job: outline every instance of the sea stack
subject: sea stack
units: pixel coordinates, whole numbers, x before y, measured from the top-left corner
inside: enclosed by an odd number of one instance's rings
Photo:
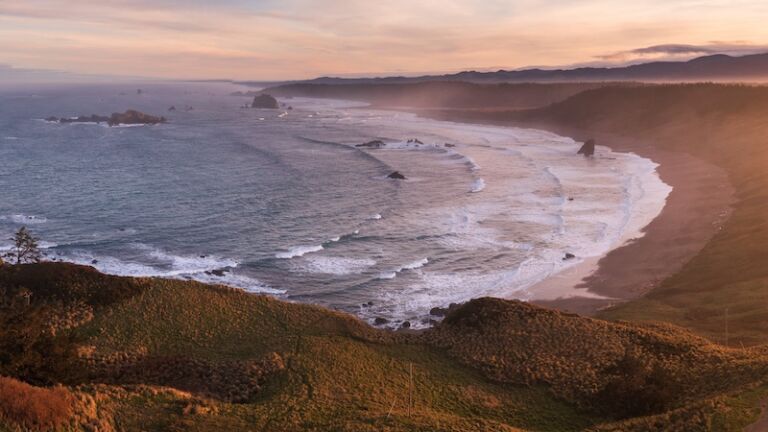
[[[582,146],[578,151],[577,154],[582,154],[586,157],[591,157],[594,155],[595,151],[595,140],[593,139],[588,139]]]
[[[145,124],[158,124],[167,122],[167,118],[154,116],[134,110],[128,110],[123,113],[113,113],[107,121],[108,126]]]
[[[279,104],[275,98],[268,94],[262,94],[254,97],[253,101],[251,105],[252,108],[275,109],[279,108]]]

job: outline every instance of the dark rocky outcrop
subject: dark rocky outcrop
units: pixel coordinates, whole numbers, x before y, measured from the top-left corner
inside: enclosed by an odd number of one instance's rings
[[[168,110],[169,112],[174,111],[176,111],[176,107],[174,106],[172,106],[168,108]]]
[[[390,179],[405,180],[406,178],[404,175],[397,171],[395,171],[391,173],[386,177]]]
[[[208,275],[218,276],[219,277],[223,277],[228,270],[226,269],[212,269],[214,270],[205,271],[204,273]]]
[[[373,140],[365,143],[359,144],[358,144],[354,147],[378,148],[380,148],[386,146],[386,145],[383,141],[379,140]]]
[[[271,109],[275,109],[279,108],[279,104],[275,98],[268,94],[262,94],[255,96],[251,105],[251,108]]]
[[[447,309],[439,307],[433,307],[430,311],[430,315],[442,317],[443,316],[448,312]]]
[[[152,124],[165,123],[167,120],[163,117],[154,116],[134,110],[128,110],[123,113],[113,113],[107,122],[111,126],[122,125],[145,124]]]
[[[582,154],[586,157],[591,157],[594,155],[595,151],[595,140],[593,139],[589,139],[584,143],[578,151],[577,154]]]
[[[385,318],[380,317],[376,317],[374,320],[374,324],[377,325],[383,325],[389,323],[389,320]]]
[[[408,138],[407,143],[422,144],[424,143],[418,139],[414,138],[413,139],[409,139]]]
[[[123,113],[113,113],[110,117],[93,114],[89,116],[81,116],[68,118],[48,117],[45,121],[61,123],[106,123],[110,126],[138,124],[153,124],[164,123],[168,120],[164,117],[159,117],[147,114],[134,110],[128,110]]]
[[[575,255],[571,253],[566,253],[563,258],[564,262],[566,260],[570,260],[575,258]]]

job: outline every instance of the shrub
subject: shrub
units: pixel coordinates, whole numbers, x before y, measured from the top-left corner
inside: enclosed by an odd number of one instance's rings
[[[614,376],[595,397],[597,403],[595,405],[605,410],[608,415],[619,418],[626,418],[658,413],[671,409],[682,393],[682,386],[672,374],[657,363],[650,365],[646,364],[638,353],[628,352],[610,372]]]
[[[68,422],[73,414],[73,408],[74,396],[64,387],[43,388],[30,385],[12,378],[0,377],[0,415],[7,421],[14,423],[19,426],[37,429],[45,429],[58,427]]]

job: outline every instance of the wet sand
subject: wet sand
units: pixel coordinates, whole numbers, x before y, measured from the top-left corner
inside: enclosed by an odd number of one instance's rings
[[[729,216],[734,198],[734,191],[724,170],[712,164],[685,153],[659,150],[648,143],[638,142],[628,138],[597,134],[592,134],[599,144],[607,146],[616,151],[631,152],[650,159],[659,164],[657,170],[662,180],[673,187],[662,213],[643,229],[644,236],[613,250],[600,259],[588,260],[565,273],[554,277],[532,288],[535,303],[579,313],[590,313],[600,308],[640,297],[656,287],[663,280],[679,271],[690,259],[694,257],[721,228]],[[572,130],[570,136],[580,140],[586,139],[586,135]],[[573,289],[587,291],[588,295],[574,294]],[[588,294],[596,294],[607,299],[594,299]]]
[[[644,236],[613,250],[603,257],[589,259],[530,288],[531,302],[545,306],[582,314],[591,314],[603,308],[645,295],[663,280],[679,271],[689,260],[695,256],[720,229],[729,216],[734,199],[734,191],[724,170],[710,163],[682,152],[666,151],[654,147],[652,143],[635,140],[629,137],[598,133],[546,124],[524,125],[478,119],[476,111],[470,118],[463,118],[461,112],[430,111],[426,112],[414,111],[418,114],[441,119],[533,128],[546,130],[581,141],[594,137],[598,144],[620,152],[632,152],[660,164],[657,170],[662,180],[673,187],[662,213],[643,230]]]

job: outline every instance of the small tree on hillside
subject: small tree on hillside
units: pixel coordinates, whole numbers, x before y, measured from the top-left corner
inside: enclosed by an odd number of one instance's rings
[[[31,263],[36,263],[40,261],[41,255],[38,244],[38,239],[33,236],[27,229],[26,227],[21,227],[11,239],[14,244],[10,252],[6,253],[5,257],[16,263],[14,264]]]

